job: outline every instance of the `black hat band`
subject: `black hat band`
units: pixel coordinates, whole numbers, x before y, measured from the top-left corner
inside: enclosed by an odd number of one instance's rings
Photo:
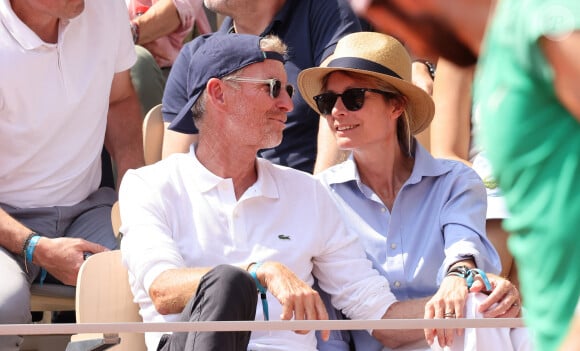
[[[334,59],[329,63],[327,67],[344,68],[349,68],[365,70],[373,72],[388,75],[399,79],[403,79],[399,75],[390,69],[384,66],[369,60],[364,59],[356,57],[343,57]]]

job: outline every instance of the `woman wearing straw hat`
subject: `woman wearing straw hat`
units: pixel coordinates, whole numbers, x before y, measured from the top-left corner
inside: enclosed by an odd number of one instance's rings
[[[306,102],[324,117],[336,138],[339,148],[353,151],[348,160],[319,174],[321,182],[326,185],[351,229],[358,233],[376,269],[389,279],[392,291],[400,301],[433,296],[425,306],[425,318],[517,317],[520,311],[519,292],[509,281],[494,275],[500,271],[499,257],[485,234],[486,195],[483,183],[474,171],[457,161],[434,159],[413,137],[428,126],[434,114],[434,104],[429,96],[411,83],[411,59],[401,43],[386,34],[362,32],[349,35],[340,40],[333,55],[321,67],[304,70],[298,77],[298,86]],[[479,328],[462,330],[435,330],[415,331],[413,349],[429,349],[423,338],[434,348],[452,345],[454,349],[475,349],[528,350],[529,342],[525,330]],[[384,347],[367,333],[353,332],[355,343],[360,350],[379,350]],[[469,292],[486,291],[489,295]]]

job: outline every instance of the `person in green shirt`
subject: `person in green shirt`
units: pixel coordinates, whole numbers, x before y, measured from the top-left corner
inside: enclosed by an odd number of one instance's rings
[[[577,58],[580,47],[580,2],[565,0],[502,0],[495,7],[494,0],[419,0],[412,2],[397,0],[382,1],[352,0],[353,7],[380,30],[395,33],[421,57],[440,55],[461,66],[472,64],[471,58],[479,56],[475,85],[475,98],[480,104],[483,127],[481,137],[499,184],[503,191],[512,217],[505,221],[505,227],[510,233],[509,246],[520,268],[520,284],[523,293],[526,322],[534,332],[536,350],[580,350],[580,314],[578,306],[580,291],[580,228],[580,111],[580,62]]]
[[[509,247],[518,262],[524,304],[527,308],[527,322],[537,335],[536,346],[538,350],[555,350],[561,343],[569,327],[580,293],[580,240],[580,94],[580,64],[577,58],[580,51],[580,3],[563,0],[523,0],[519,1],[500,1],[489,27],[479,60],[474,93],[480,104],[483,128],[481,136],[513,217],[505,220],[505,228],[513,234],[509,240]]]

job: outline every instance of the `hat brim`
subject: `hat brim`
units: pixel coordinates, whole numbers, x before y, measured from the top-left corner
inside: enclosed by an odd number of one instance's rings
[[[426,129],[433,119],[435,108],[433,100],[426,92],[412,84],[402,79],[385,74],[356,68],[338,67],[316,67],[303,70],[298,76],[297,83],[301,95],[308,105],[320,114],[313,97],[322,92],[322,81],[330,73],[339,71],[344,72],[351,72],[377,78],[390,84],[408,99],[407,110],[410,116],[410,129],[412,134],[415,135]]]
[[[192,115],[191,110],[194,104],[198,97],[201,92],[199,92],[190,98],[175,117],[169,124],[168,129],[174,131],[187,134],[191,133],[191,128],[194,124]]]

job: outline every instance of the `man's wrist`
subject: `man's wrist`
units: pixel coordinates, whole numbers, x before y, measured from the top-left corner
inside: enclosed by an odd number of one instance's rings
[[[33,263],[34,253],[38,243],[41,238],[39,234],[35,232],[31,232],[27,237],[23,244],[23,246],[21,251],[21,255],[24,259],[24,264],[26,272],[28,272],[28,263]]]
[[[263,314],[264,316],[264,320],[269,320],[269,311],[267,297],[267,288],[262,285],[257,275],[258,270],[263,263],[261,262],[252,262],[248,267],[248,271],[255,283],[262,303]]]
[[[262,284],[263,279],[260,279],[260,278],[258,274],[258,270],[263,264],[263,262],[252,262],[247,266],[246,271],[248,271],[252,277],[255,281],[258,289],[259,291],[262,287],[265,292],[267,289],[264,284]]]
[[[21,256],[26,260],[30,262],[33,259],[29,259],[29,257],[34,250],[35,247],[38,240],[39,235],[35,232],[31,232],[27,237],[24,242],[22,246],[21,252]],[[33,245],[31,247],[31,242],[32,242],[34,241]]]

